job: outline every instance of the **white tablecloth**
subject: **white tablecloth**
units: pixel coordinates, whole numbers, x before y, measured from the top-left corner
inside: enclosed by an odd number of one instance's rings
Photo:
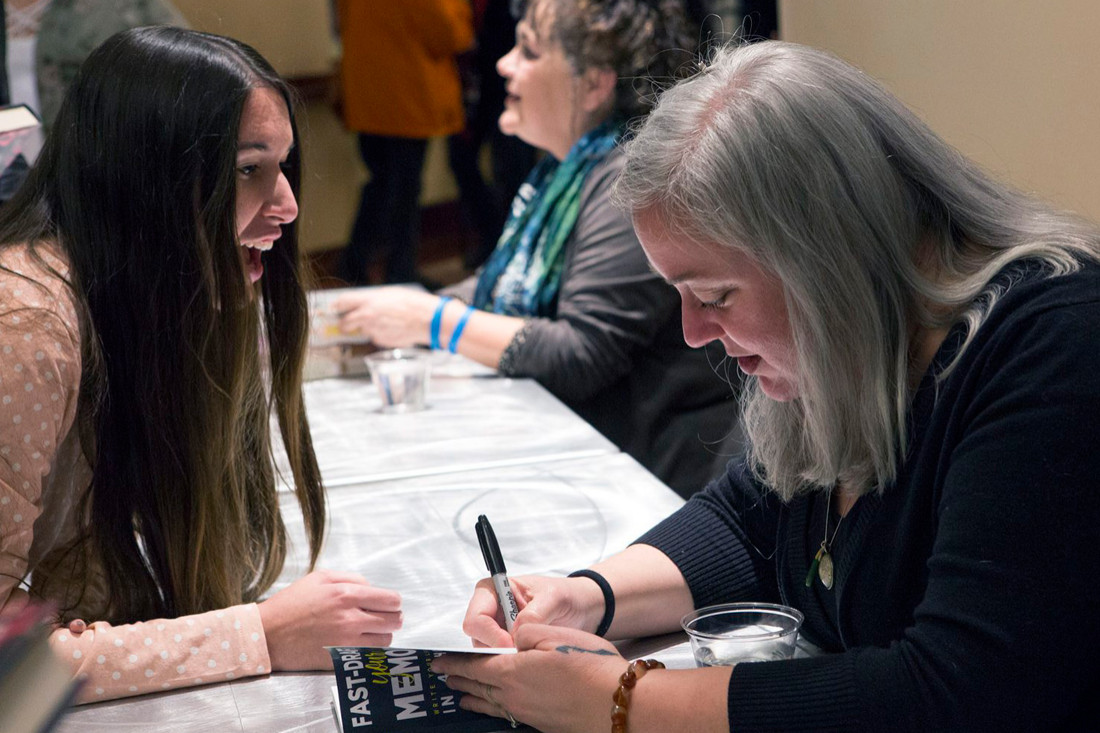
[[[430,409],[413,415],[384,415],[372,411],[371,384],[364,380],[328,380],[307,385],[307,405],[322,471],[329,484],[329,528],[319,566],[360,572],[376,584],[402,591],[405,626],[394,638],[395,646],[466,646],[460,624],[473,584],[486,573],[473,531],[478,513],[490,516],[511,574],[540,573],[565,574],[611,555],[682,504],[682,500],[631,458],[620,452],[533,382],[502,379],[455,379],[433,390]],[[65,733],[160,731],[247,731],[259,733],[336,730],[329,695],[332,673],[282,674],[75,708],[58,726]],[[292,495],[284,492],[282,499],[291,546],[278,589],[304,573],[306,562],[301,518]],[[632,656],[664,648],[664,658],[676,666],[690,666],[690,653],[673,638],[636,642]]]

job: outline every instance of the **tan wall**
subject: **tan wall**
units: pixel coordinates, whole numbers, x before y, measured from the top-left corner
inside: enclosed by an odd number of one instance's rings
[[[171,0],[195,28],[236,38],[254,46],[285,76],[309,76],[329,73],[337,53],[331,32],[330,0]]]
[[[1055,204],[1100,221],[1100,44],[1095,39],[1100,26],[1100,2],[1085,0],[780,0],[781,35],[784,39],[830,50],[881,80],[947,140],[996,175]]]
[[[284,76],[318,76],[330,73],[339,56],[338,45],[331,34],[331,0],[172,0],[194,28],[237,38],[255,47]],[[311,103],[298,113],[306,175],[302,183],[301,240],[305,251],[318,251],[342,246],[346,241],[366,172],[359,159],[354,136],[346,131],[327,103]],[[425,164],[421,202],[426,205],[452,200],[458,195],[447,163],[443,140],[433,140]],[[387,2],[401,0],[369,0]]]

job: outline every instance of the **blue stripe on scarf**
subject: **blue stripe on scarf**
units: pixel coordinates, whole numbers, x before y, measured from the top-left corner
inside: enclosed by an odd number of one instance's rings
[[[509,217],[496,247],[480,273],[472,304],[479,309],[515,316],[551,316],[556,303],[564,260],[565,244],[572,232],[579,215],[581,190],[588,175],[615,146],[623,130],[621,123],[609,120],[582,136],[560,163],[551,156],[545,156],[531,172],[513,201]]]

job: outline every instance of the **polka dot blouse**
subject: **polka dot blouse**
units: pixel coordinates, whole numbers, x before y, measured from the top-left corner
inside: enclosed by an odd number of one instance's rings
[[[80,455],[74,425],[80,375],[80,349],[75,309],[64,284],[31,259],[24,247],[0,249],[0,293],[0,609],[22,595],[18,578],[27,578],[37,562],[59,547],[76,532],[75,487],[86,485],[91,473]],[[74,675],[85,679],[79,702],[89,702],[263,674],[270,671],[270,661],[257,605],[248,604],[191,616],[115,626],[89,618],[89,628],[78,636],[60,628],[51,637],[52,646],[70,665]],[[63,272],[64,264],[53,250],[44,250],[46,261]]]

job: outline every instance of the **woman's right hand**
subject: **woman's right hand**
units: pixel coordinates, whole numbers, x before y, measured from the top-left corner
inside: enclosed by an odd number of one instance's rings
[[[377,346],[384,348],[403,348],[428,343],[430,336],[430,325],[436,310],[441,301],[438,296],[407,287],[389,286],[363,291],[348,293],[338,298],[333,304],[334,311],[340,314],[339,328],[345,333],[364,336]]]
[[[530,623],[574,628],[593,633],[603,616],[604,604],[602,592],[594,582],[586,578],[556,578],[541,576],[522,576],[508,579],[520,610],[515,622],[515,629]],[[463,630],[473,641],[475,646],[501,647],[515,646],[513,639],[504,626],[502,613],[491,579],[483,579],[476,585],[463,622]]]
[[[303,577],[258,605],[273,671],[329,669],[332,661],[323,646],[389,646],[392,640],[392,634],[402,626],[401,597],[397,592],[374,587],[361,575],[319,569]]]

